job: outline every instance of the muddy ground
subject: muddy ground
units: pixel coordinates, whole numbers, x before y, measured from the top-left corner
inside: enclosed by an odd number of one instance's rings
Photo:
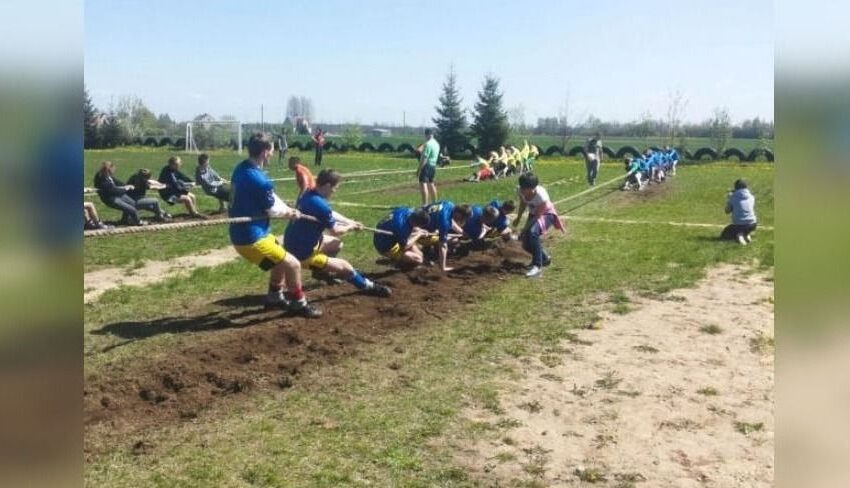
[[[286,389],[297,383],[303,372],[358,353],[362,348],[398,330],[421,326],[476,301],[486,290],[485,283],[522,274],[529,259],[516,242],[469,254],[456,264],[457,268],[444,276],[437,268],[423,267],[407,272],[391,269],[370,277],[393,288],[393,296],[388,299],[364,296],[349,284],[324,286],[307,294],[312,302],[324,310],[323,318],[310,320],[264,309],[262,295],[212,297],[213,307],[199,308],[178,316],[163,317],[155,320],[106,324],[91,333],[113,335],[119,348],[122,342],[137,341],[159,334],[195,334],[192,344],[171,352],[164,361],[144,360],[125,366],[109,366],[86,378],[84,397],[85,448],[88,455],[127,441],[129,435],[149,428],[192,419],[229,398],[270,389]]]

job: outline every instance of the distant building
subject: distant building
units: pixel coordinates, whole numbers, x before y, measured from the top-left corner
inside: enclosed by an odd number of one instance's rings
[[[391,130],[387,129],[379,128],[372,128],[374,129],[370,129],[370,133],[372,136],[379,137],[386,137],[392,135],[392,134]]]

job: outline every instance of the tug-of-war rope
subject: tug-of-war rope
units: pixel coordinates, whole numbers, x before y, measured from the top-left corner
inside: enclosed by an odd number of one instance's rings
[[[141,226],[122,227],[109,229],[101,229],[84,231],[84,237],[99,237],[126,234],[131,234],[160,231],[202,227],[218,225],[241,223],[270,219],[275,220],[291,220],[283,217],[256,216],[258,217],[240,217],[203,220],[188,222],[170,223]],[[362,226],[361,230],[367,231],[380,234],[392,235],[392,232],[374,228]],[[301,215],[298,219],[313,221],[318,222],[317,218],[307,215]]]

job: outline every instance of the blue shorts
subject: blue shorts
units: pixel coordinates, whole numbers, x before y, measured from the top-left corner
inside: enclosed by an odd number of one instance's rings
[[[419,173],[418,178],[419,183],[433,183],[435,177],[436,167],[429,164],[425,164],[422,168]]]

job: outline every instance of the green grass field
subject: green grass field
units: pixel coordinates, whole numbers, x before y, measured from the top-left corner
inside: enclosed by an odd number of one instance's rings
[[[667,222],[725,224],[724,197],[736,178],[745,178],[756,196],[760,226],[772,227],[774,164],[722,162],[681,167],[678,175],[654,191],[644,194],[601,188],[558,205],[570,228],[567,237],[549,237],[546,242],[555,263],[541,280],[528,281],[521,276],[489,282],[482,298],[419,326],[398,330],[364,345],[358,354],[308,370],[294,387],[283,390],[259,390],[222,403],[194,420],[152,428],[117,442],[90,431],[89,441],[100,448],[86,459],[87,486],[476,486],[454,459],[457,440],[498,435],[498,427],[477,425],[459,414],[468,407],[500,412],[496,393],[501,380],[511,376],[515,359],[543,353],[596,315],[587,304],[597,297],[609,297],[605,306],[614,311],[623,292],[654,296],[694,284],[709,268],[723,262],[773,269],[774,233],[769,227],[758,231],[752,246],[716,242],[720,228],[677,226]],[[178,348],[210,340],[217,331],[162,333],[114,347],[120,339],[92,332],[112,324],[171,316],[198,317],[215,310],[214,301],[264,291],[266,277],[247,263],[236,261],[142,288],[118,288],[85,306],[85,374],[88,379],[168,358]],[[85,240],[84,253],[86,270],[115,266],[128,270],[145,260],[162,260],[228,246],[227,228],[207,228]],[[414,159],[395,155],[327,153],[323,165],[348,173],[372,169],[410,169],[411,173],[349,179],[335,195],[335,200],[370,205],[415,205],[420,200],[413,179]],[[535,170],[555,202],[587,190],[582,162],[574,159],[541,158]],[[86,151],[85,179],[88,185],[101,160],[116,161],[122,179],[142,166],[157,172],[170,154],[162,150]],[[440,197],[463,203],[483,203],[493,198],[512,198],[516,182],[512,179],[495,182],[454,184],[441,190]],[[369,234],[346,235],[343,256],[367,272],[379,272]],[[337,206],[338,211],[372,226],[386,213],[380,209]],[[233,152],[212,152],[211,164],[225,176],[240,159]],[[451,168],[438,172],[437,185],[466,177],[472,171]],[[604,164],[599,179],[604,182],[624,174],[620,163]],[[278,193],[285,199],[292,199],[294,182],[278,182]],[[275,160],[270,171],[272,177],[291,176]],[[199,199],[201,209],[212,210],[217,206],[210,196]],[[193,155],[184,154],[185,173],[194,174]],[[94,198],[103,219],[118,218]],[[603,219],[641,221],[635,224],[614,223]],[[130,445],[150,446],[135,453]]]

